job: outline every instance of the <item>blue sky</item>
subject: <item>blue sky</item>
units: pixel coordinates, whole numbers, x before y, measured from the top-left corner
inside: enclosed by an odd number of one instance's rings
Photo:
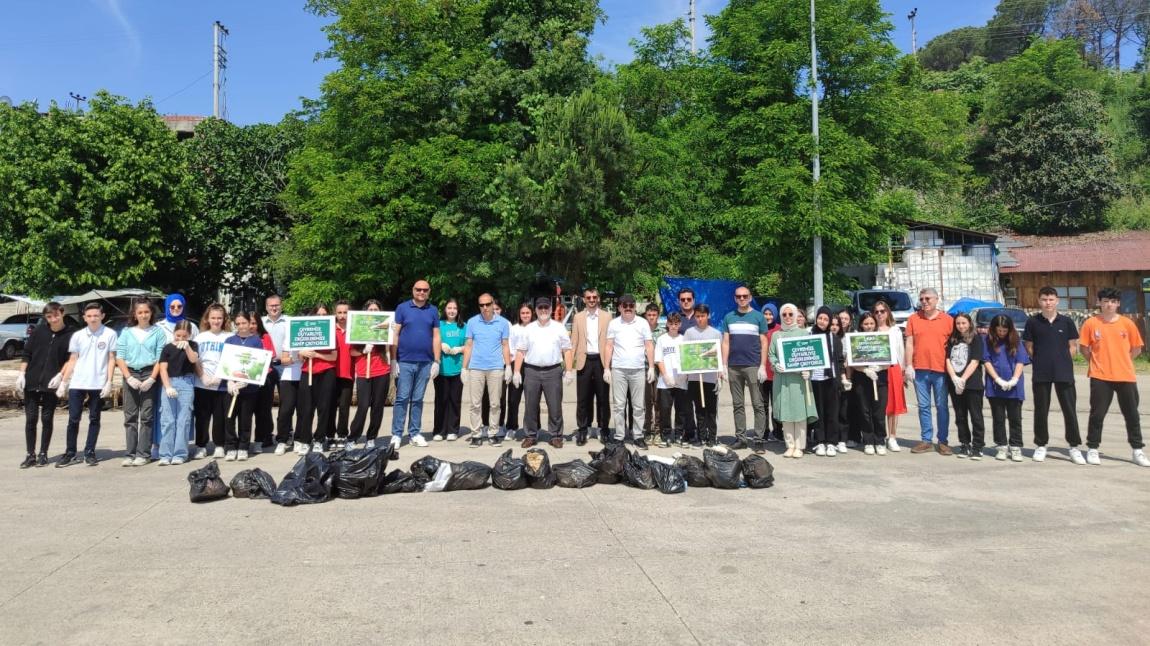
[[[178,3],[167,0],[5,0],[0,28],[0,93],[17,102],[36,100],[44,108],[52,101],[69,104],[71,91],[86,97],[102,88],[135,101],[150,96],[162,114],[211,114],[211,86],[212,24],[216,19],[228,26],[227,117],[239,124],[273,121],[300,105],[300,97],[317,97],[322,77],[336,66],[332,61],[314,59],[325,47],[324,21],[304,11],[302,0],[200,0]],[[638,36],[640,27],[669,21],[687,14],[688,0],[600,0],[607,19],[592,36],[592,52],[608,63],[622,63],[630,59],[629,40]],[[892,14],[894,43],[906,52],[910,50],[910,31],[906,13],[918,6],[919,47],[932,37],[958,26],[983,24],[992,14],[997,0],[882,0],[882,7]],[[727,0],[698,0],[702,14],[718,13]],[[707,36],[701,22],[700,47]]]

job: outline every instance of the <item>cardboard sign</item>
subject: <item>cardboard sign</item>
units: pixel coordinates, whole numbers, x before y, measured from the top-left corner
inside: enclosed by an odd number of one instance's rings
[[[336,348],[335,321],[335,316],[302,316],[300,317],[288,317],[288,332],[285,340],[284,349],[289,351],[310,350],[330,350]]]
[[[845,338],[846,364],[850,366],[887,366],[894,363],[894,336],[885,332],[860,332],[858,333],[848,333]]]
[[[394,312],[372,311],[349,311],[345,340],[348,344],[359,345],[369,344],[376,345],[390,345],[394,343],[392,334],[394,318]]]
[[[779,355],[782,366],[782,372],[795,372],[800,371],[826,369],[830,367],[830,359],[825,335],[807,335],[806,336],[776,337],[779,347]]]
[[[234,344],[224,343],[215,375],[223,380],[234,381],[262,386],[265,382],[273,356],[273,352],[260,348],[252,348]]]
[[[690,374],[713,373],[723,370],[721,352],[721,339],[712,340],[682,341],[679,352],[679,360],[680,368],[677,374]]]

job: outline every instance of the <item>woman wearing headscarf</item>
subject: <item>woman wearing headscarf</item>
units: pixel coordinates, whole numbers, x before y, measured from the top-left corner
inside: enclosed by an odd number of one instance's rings
[[[780,340],[789,337],[806,335],[807,331],[796,324],[799,311],[795,305],[788,303],[780,308],[781,329],[772,335],[768,354],[771,366],[775,373],[773,383],[773,399],[775,407],[775,416],[782,424],[787,449],[782,456],[788,458],[801,458],[806,445],[806,425],[818,419],[817,412],[812,398],[808,398],[810,371],[782,372]]]
[[[163,310],[164,318],[155,324],[165,334],[165,344],[173,343],[176,325],[181,322],[187,320],[191,326],[190,339],[194,339],[200,331],[196,323],[186,318],[187,306],[185,297],[179,293],[171,293],[165,299]],[[157,387],[153,396],[154,402],[153,442],[154,458],[159,457],[158,452],[162,435],[161,418],[161,396],[163,389]],[[193,429],[186,439],[186,443],[193,443],[195,439]]]
[[[840,394],[844,387],[839,384],[843,373],[843,356],[841,339],[836,332],[832,310],[826,306],[822,306],[816,311],[815,322],[810,331],[811,335],[821,335],[825,337],[830,367],[824,370],[813,370],[811,378],[817,415],[819,421],[815,429],[816,455],[832,457],[839,452],[845,453],[846,448],[839,419]]]
[[[770,427],[767,437],[767,441],[782,441],[782,425],[771,412],[773,397],[773,387],[774,371],[767,355],[763,355],[763,361],[767,376],[767,380],[761,383],[762,398]],[[768,348],[774,333],[780,329],[778,310],[774,304],[768,302],[761,310],[768,327],[767,338]]]

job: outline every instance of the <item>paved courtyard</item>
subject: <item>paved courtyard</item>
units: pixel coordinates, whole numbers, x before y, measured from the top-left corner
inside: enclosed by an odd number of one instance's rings
[[[774,444],[775,488],[727,491],[702,488],[671,496],[615,485],[576,490],[475,491],[396,495],[291,508],[236,498],[200,506],[188,503],[187,471],[200,466],[121,468],[123,433],[119,411],[105,413],[99,467],[16,469],[23,454],[22,417],[0,418],[0,643],[181,643],[806,644],[1150,644],[1146,599],[1150,583],[1150,470],[1133,466],[1116,403],[1105,428],[1102,466],[1075,466],[1067,459],[1058,411],[1051,415],[1053,453],[1042,463],[1002,464],[988,456],[980,463],[907,451],[918,434],[914,411],[901,422],[904,451],[879,458],[853,450],[846,456],[784,460]],[[493,463],[500,449],[471,449],[463,441],[401,450],[401,468],[423,455]],[[245,463],[220,462],[225,481],[242,468],[261,467],[280,480],[296,458],[263,454]],[[587,456],[570,442],[551,456],[554,463]],[[729,394],[721,396],[720,434],[731,433]],[[62,452],[65,416],[58,414],[51,455]],[[1027,439],[1032,438],[1029,401],[1023,415]],[[573,391],[565,403],[566,420],[574,420]],[[1084,432],[1086,386],[1078,388]]]

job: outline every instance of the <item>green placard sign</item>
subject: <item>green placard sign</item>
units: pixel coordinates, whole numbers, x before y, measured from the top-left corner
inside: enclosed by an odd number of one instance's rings
[[[885,332],[859,333],[850,333],[846,335],[846,360],[848,366],[886,366],[893,363],[894,352],[892,335]]]
[[[288,317],[288,332],[284,347],[289,351],[308,350],[328,350],[336,348],[335,325],[335,316],[304,316],[304,317]]]
[[[791,372],[809,370],[826,369],[830,367],[829,355],[825,335],[808,335],[807,336],[785,337],[778,337],[780,358],[783,372]]]
[[[681,343],[679,360],[680,366],[679,374],[694,374],[718,372],[722,370],[720,340],[713,340],[685,341]]]
[[[392,326],[394,318],[394,312],[373,311],[349,311],[346,333],[346,342],[354,345],[367,344],[392,344]]]

